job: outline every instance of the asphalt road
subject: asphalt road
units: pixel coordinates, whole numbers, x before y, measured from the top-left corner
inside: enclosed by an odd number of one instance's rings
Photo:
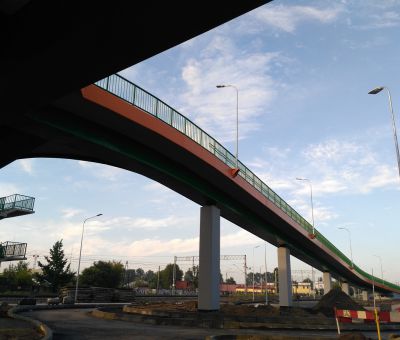
[[[55,309],[51,310],[43,310],[26,312],[22,314],[41,321],[48,325],[53,331],[54,340],[65,339],[128,339],[172,339],[205,339],[207,336],[214,335],[250,334],[255,335],[277,335],[308,336],[317,339],[329,339],[337,338],[336,332],[328,331],[301,331],[297,330],[293,331],[265,330],[230,330],[214,329],[194,328],[170,326],[162,326],[129,322],[125,321],[100,319],[93,317],[87,313],[94,309]],[[372,333],[363,333],[373,339],[377,339],[376,334]],[[385,334],[384,339],[389,334],[394,332],[392,331]],[[398,333],[400,336],[400,329]]]

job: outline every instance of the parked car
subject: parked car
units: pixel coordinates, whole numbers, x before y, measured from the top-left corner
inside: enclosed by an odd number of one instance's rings
[[[66,296],[64,297],[63,298],[62,303],[65,304],[74,304],[74,298],[70,296]]]
[[[54,297],[52,298],[48,298],[47,300],[47,304],[50,305],[56,305],[60,304],[60,298],[58,297]]]

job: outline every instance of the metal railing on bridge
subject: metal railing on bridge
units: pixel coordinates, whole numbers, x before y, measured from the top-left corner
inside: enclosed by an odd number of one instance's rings
[[[28,196],[16,194],[0,198],[0,219],[33,213],[35,198]]]
[[[119,75],[115,74],[107,77],[95,83],[99,87],[115,95],[131,104],[156,117],[185,135],[213,154],[227,165],[232,168],[236,167],[236,157],[212,137],[194,123],[165,103],[145,90],[136,85]],[[275,205],[300,225],[311,235],[313,231],[313,226],[307,221],[246,166],[242,162],[238,161],[238,167],[240,170],[238,174]],[[317,239],[349,265],[349,268],[353,263],[347,257],[318,231],[314,228],[315,239]],[[369,279],[395,289],[400,290],[400,286],[384,281],[369,274],[353,264],[354,270]]]

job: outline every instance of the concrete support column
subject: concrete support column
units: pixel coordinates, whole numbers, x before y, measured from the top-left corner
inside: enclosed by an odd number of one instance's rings
[[[362,293],[362,300],[364,301],[368,301],[368,292],[367,290],[363,290]]]
[[[279,288],[279,305],[285,307],[292,306],[292,282],[291,278],[290,255],[290,250],[285,247],[278,247],[278,266]]]
[[[328,293],[332,288],[332,281],[331,274],[328,272],[323,272],[323,279],[324,291],[324,295]]]
[[[347,282],[343,282],[341,286],[342,291],[348,295],[349,295],[349,284]]]
[[[200,211],[200,233],[199,256],[199,281],[198,304],[198,310],[211,311],[220,309],[220,291],[219,286],[220,282],[220,210],[215,206],[203,206]]]

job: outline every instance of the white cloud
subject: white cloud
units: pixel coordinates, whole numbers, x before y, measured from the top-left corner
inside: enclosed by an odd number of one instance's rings
[[[158,182],[154,181],[144,186],[144,190],[152,192],[161,193],[171,193],[172,191],[172,190]]]
[[[349,156],[357,153],[360,151],[361,147],[352,142],[341,141],[332,139],[326,141],[319,144],[314,144],[307,147],[303,152],[306,158],[313,161],[326,163],[337,162]]]
[[[62,217],[65,218],[70,218],[74,217],[84,211],[80,209],[70,208],[66,208],[61,211],[62,213]]]
[[[376,188],[381,188],[390,186],[397,185],[398,181],[398,176],[396,172],[397,169],[392,168],[387,165],[380,165],[374,168],[375,172],[373,176],[369,178],[369,179],[361,189],[361,192],[367,193]]]
[[[255,118],[265,113],[273,100],[279,83],[278,79],[273,79],[269,72],[272,66],[281,56],[277,53],[240,53],[228,44],[219,44],[214,41],[227,40],[227,38],[217,37],[210,45],[205,54],[195,58],[190,59],[182,69],[182,77],[187,87],[181,98],[181,102],[185,105],[179,111],[183,113],[188,112],[199,126],[216,137],[220,142],[233,141],[235,137],[236,119],[236,95],[238,94],[238,104],[240,131],[239,138],[245,138],[248,133],[258,128]],[[238,93],[234,88],[226,88],[218,89],[214,86],[222,83],[234,85],[238,89]],[[212,49],[215,54],[212,59],[208,55]],[[219,45],[218,49],[210,46]]]
[[[118,242],[112,242],[104,238],[96,236],[85,239],[85,254],[112,254],[116,256],[143,256],[144,253],[148,256],[163,254],[169,254],[174,255],[187,253],[198,254],[199,248],[199,237],[179,238],[166,239],[152,238],[146,238],[129,242],[124,241]],[[260,239],[254,235],[242,229],[239,231],[234,233],[221,236],[221,248],[238,247],[260,243]],[[76,242],[75,247],[80,246]]]
[[[21,168],[23,171],[29,174],[32,174],[33,172],[33,160],[31,159],[21,159],[17,161],[17,163]]]
[[[302,153],[309,167],[308,171],[313,170],[313,192],[317,195],[340,192],[353,193],[367,193],[374,189],[387,187],[396,183],[396,174],[394,168],[387,166],[378,154],[373,151],[373,141],[367,142],[363,144],[350,141],[342,141],[331,139],[321,143],[308,146]],[[306,194],[306,190],[297,191],[298,194]]]
[[[324,9],[320,9],[309,6],[294,6],[276,5],[272,4],[262,8],[254,12],[254,16],[261,22],[278,29],[292,34],[300,23],[308,21],[316,21],[322,23],[329,23],[334,21],[338,16],[342,12],[343,8],[338,6]]]
[[[392,11],[387,11],[378,14],[376,13],[368,13],[368,20],[366,23],[355,25],[353,25],[354,28],[362,30],[381,29],[396,27],[400,25],[400,16],[398,12]]]
[[[220,243],[222,248],[236,247],[240,247],[260,243],[260,238],[250,233],[243,229],[242,229],[237,232],[232,234],[223,235],[222,234]]]
[[[111,242],[106,239],[98,237],[92,237],[85,241],[85,250],[86,254],[105,254],[103,255],[111,254],[116,256],[143,256],[143,254],[150,256],[160,254],[173,254],[173,255],[185,253],[198,253],[199,245],[199,238],[197,237],[185,239],[180,238],[176,238],[168,240],[163,240],[156,238],[148,238],[134,241],[129,243],[125,242]]]
[[[320,203],[316,204],[315,200],[314,203],[313,212],[311,209],[311,203],[309,199],[303,198],[295,198],[287,201],[288,205],[289,204],[299,213],[312,225],[312,215],[314,215],[315,226],[318,230],[318,226],[329,220],[336,219],[339,215],[333,211],[331,207],[322,206]],[[310,194],[308,191],[308,195]]]
[[[127,230],[137,229],[148,230],[155,230],[163,228],[178,228],[192,225],[196,222],[196,218],[190,217],[183,217],[171,215],[170,216],[158,218],[142,217],[133,218],[128,216],[119,217],[111,218],[113,219],[95,221],[96,223],[92,223],[92,231],[109,229],[116,228],[123,228]]]
[[[2,197],[12,195],[18,193],[20,193],[20,188],[14,184],[10,183],[1,183],[0,181],[0,197]]]
[[[116,181],[124,172],[124,170],[120,168],[115,167],[102,164],[95,163],[84,161],[78,161],[79,166],[90,171],[92,175],[98,178],[105,179],[111,181]]]

